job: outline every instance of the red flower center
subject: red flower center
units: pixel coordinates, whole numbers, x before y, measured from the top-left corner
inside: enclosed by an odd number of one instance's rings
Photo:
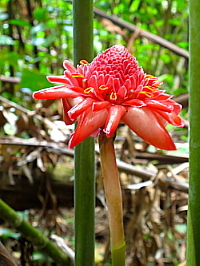
[[[113,104],[126,104],[126,101],[133,100],[133,99],[144,100],[144,98],[151,98],[157,95],[157,88],[161,87],[161,83],[156,80],[158,79],[150,75],[146,75],[141,67],[138,67],[138,63],[134,57],[129,54],[128,50],[123,47],[124,46],[116,45],[112,48],[114,49],[109,49],[101,53],[89,64],[84,60],[80,61],[82,65],[77,67],[77,73],[72,73],[72,77],[76,78],[80,86],[84,88],[84,92],[86,97],[90,97],[101,101],[103,100],[111,102]]]

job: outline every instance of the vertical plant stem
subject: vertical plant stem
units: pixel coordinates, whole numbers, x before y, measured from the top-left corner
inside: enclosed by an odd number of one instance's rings
[[[95,186],[94,163],[94,138],[89,137],[75,148],[75,220],[75,266],[81,266],[85,265],[90,266],[94,266],[94,219],[95,197]],[[75,67],[79,63],[82,58],[90,62],[93,58],[93,0],[73,0],[73,14],[74,30],[73,32],[74,36],[73,41],[74,63]]]
[[[200,77],[199,72],[200,66],[200,62],[199,58],[200,54],[200,1],[190,0],[189,3],[189,13],[190,23],[189,28],[190,50],[190,61],[189,65],[190,77],[190,104],[189,106],[190,122],[190,170],[189,191],[188,220],[187,245],[187,266],[200,266],[200,165],[199,161],[200,155]]]
[[[93,48],[93,0],[74,0],[73,3],[73,51],[74,65],[78,64],[82,59],[88,60],[89,62],[93,60],[94,55]]]
[[[75,148],[75,181],[74,188],[75,198],[75,265],[80,266],[85,265],[90,266],[94,266],[94,220],[95,194],[94,161],[94,138],[88,138],[80,144]]]
[[[106,137],[105,133],[101,132],[99,139],[100,152],[101,162],[101,166],[103,178],[104,187],[108,211],[110,230],[111,249],[112,259],[112,266],[125,266],[125,245],[124,236],[123,219],[122,200],[121,187],[119,177],[118,168],[116,163],[116,159],[114,147],[114,137],[108,138]]]

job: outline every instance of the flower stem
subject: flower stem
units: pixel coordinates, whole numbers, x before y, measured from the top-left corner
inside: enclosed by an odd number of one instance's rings
[[[104,187],[106,199],[108,210],[108,214],[110,229],[111,250],[112,258],[112,266],[125,266],[125,247],[124,234],[123,221],[122,198],[121,187],[119,177],[118,168],[117,168],[115,152],[114,147],[114,137],[107,138],[105,133],[101,132],[99,139],[100,152],[102,173],[103,177]]]
[[[75,266],[81,266],[85,265],[90,266],[94,266],[94,219],[95,197],[95,178],[94,167],[95,163],[94,158],[94,138],[88,138],[75,147],[75,182],[74,186],[75,208]],[[89,62],[93,60],[93,0],[73,0],[73,40],[74,64],[75,66],[83,59]]]
[[[195,0],[189,0],[189,14],[190,20],[189,29],[190,51],[190,61],[189,65],[190,79],[190,98],[189,102],[190,126],[190,166],[189,193],[188,216],[188,221],[187,244],[187,265],[196,266],[200,265],[200,222],[200,177],[199,179],[200,167],[199,161],[200,155],[200,140],[199,136],[200,132],[200,74],[199,76],[200,63],[199,59],[200,53],[200,15],[199,17],[200,9],[200,2]]]

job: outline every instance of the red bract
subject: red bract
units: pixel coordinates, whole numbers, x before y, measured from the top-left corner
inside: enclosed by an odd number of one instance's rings
[[[125,123],[140,137],[150,144],[158,148],[168,150],[176,150],[175,146],[170,136],[165,127],[169,123],[179,127],[183,127],[183,122],[178,115],[181,109],[180,105],[172,100],[172,96],[167,94],[162,90],[160,90],[161,84],[154,76],[145,74],[142,68],[138,66],[136,59],[130,54],[126,48],[120,45],[115,45],[98,55],[90,64],[83,60],[81,61],[81,65],[76,68],[71,65],[68,61],[64,61],[65,72],[63,76],[52,76],[47,79],[53,83],[61,83],[62,85],[50,88],[44,89],[34,93],[33,97],[37,99],[54,99],[61,98],[63,103],[64,113],[64,120],[66,124],[71,124],[78,120],[78,124],[75,131],[71,136],[69,146],[71,148],[77,145],[87,137],[98,132],[99,129],[103,129],[107,137],[112,136],[120,123]]]

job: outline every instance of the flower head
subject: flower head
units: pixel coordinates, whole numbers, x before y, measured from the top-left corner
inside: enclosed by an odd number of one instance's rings
[[[140,137],[150,144],[161,149],[172,150],[176,149],[174,144],[170,136],[165,127],[168,123],[179,127],[183,127],[183,122],[178,115],[181,109],[181,105],[172,100],[172,96],[164,93],[166,92],[159,89],[162,85],[155,76],[145,74],[142,68],[138,66],[136,59],[130,54],[126,48],[120,45],[116,45],[100,53],[90,64],[83,60],[77,68],[73,67],[68,61],[64,61],[64,65],[65,71],[63,76],[51,76],[47,79],[53,83],[61,83],[62,85],[41,90],[34,93],[33,97],[37,99],[54,99],[61,98],[63,103],[64,113],[64,120],[66,124],[71,124],[78,120],[78,124],[75,131],[71,136],[69,146],[71,148],[77,145],[87,137],[98,132],[101,128],[105,132],[107,137],[112,136],[121,122],[126,124]]]

